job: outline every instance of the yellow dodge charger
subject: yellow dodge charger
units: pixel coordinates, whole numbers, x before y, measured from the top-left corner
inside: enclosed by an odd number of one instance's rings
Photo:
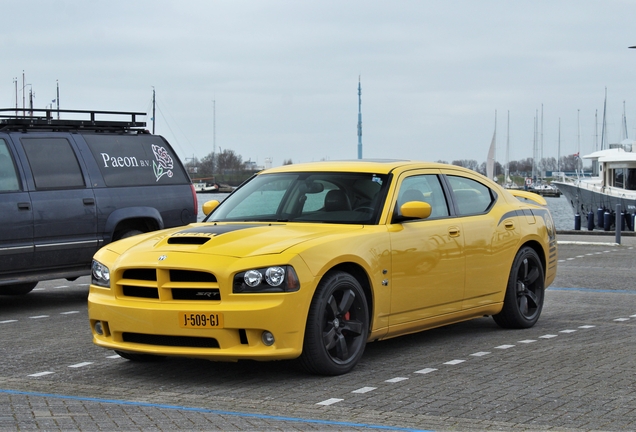
[[[201,223],[138,235],[109,244],[94,255],[88,309],[94,343],[133,361],[153,360],[159,356],[180,356],[224,361],[297,359],[311,373],[337,375],[350,371],[360,359],[367,343],[488,315],[502,328],[529,328],[537,322],[543,306],[545,290],[557,275],[557,244],[554,223],[543,198],[532,193],[506,190],[477,172],[444,164],[391,160],[360,160],[289,165],[264,171],[250,178],[222,202],[208,201],[203,208],[208,217]]]

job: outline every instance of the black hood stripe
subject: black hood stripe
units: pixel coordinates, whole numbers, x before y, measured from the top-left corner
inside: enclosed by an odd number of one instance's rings
[[[172,236],[206,236],[210,237],[235,231],[239,230],[252,228],[257,227],[263,225],[237,224],[231,224],[227,225],[213,225],[199,226],[186,229],[173,234]]]

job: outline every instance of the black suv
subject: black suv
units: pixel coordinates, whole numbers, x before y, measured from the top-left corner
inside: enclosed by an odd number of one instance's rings
[[[93,254],[101,247],[115,240],[144,232],[191,223],[197,220],[197,197],[190,179],[174,151],[163,137],[149,133],[137,118],[146,113],[62,110],[36,110],[23,113],[14,109],[0,109],[0,294],[27,294],[42,280],[65,278],[70,280],[89,274]],[[59,119],[60,114],[70,119]]]

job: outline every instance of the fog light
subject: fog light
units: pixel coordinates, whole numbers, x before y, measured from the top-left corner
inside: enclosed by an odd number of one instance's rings
[[[262,334],[261,338],[264,345],[269,346],[273,345],[275,341],[274,337],[272,333],[268,331],[264,331]]]
[[[103,327],[101,321],[97,321],[94,325],[94,329],[97,334],[101,336],[104,334]]]

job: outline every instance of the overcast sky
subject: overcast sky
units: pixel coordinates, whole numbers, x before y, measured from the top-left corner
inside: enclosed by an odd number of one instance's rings
[[[261,165],[270,157],[276,167],[286,159],[298,162],[357,158],[358,76],[362,84],[363,152],[364,158],[403,158],[429,161],[467,159],[485,162],[497,119],[497,161],[505,162],[508,110],[510,114],[510,161],[533,156],[534,118],[543,105],[543,157],[557,157],[561,121],[560,154],[586,153],[596,149],[595,111],[600,135],[605,88],[607,92],[607,120],[608,142],[620,141],[624,101],[629,138],[636,138],[636,51],[627,48],[636,44],[636,1],[604,0],[560,0],[334,1],[161,1],[78,1],[2,1],[3,19],[0,28],[0,106],[14,108],[16,99],[14,79],[18,79],[18,105],[22,106],[22,71],[40,109],[52,103],[59,82],[61,108],[151,112],[153,86],[157,99],[156,132],[168,138],[181,158],[202,157],[217,149],[228,149]]]

